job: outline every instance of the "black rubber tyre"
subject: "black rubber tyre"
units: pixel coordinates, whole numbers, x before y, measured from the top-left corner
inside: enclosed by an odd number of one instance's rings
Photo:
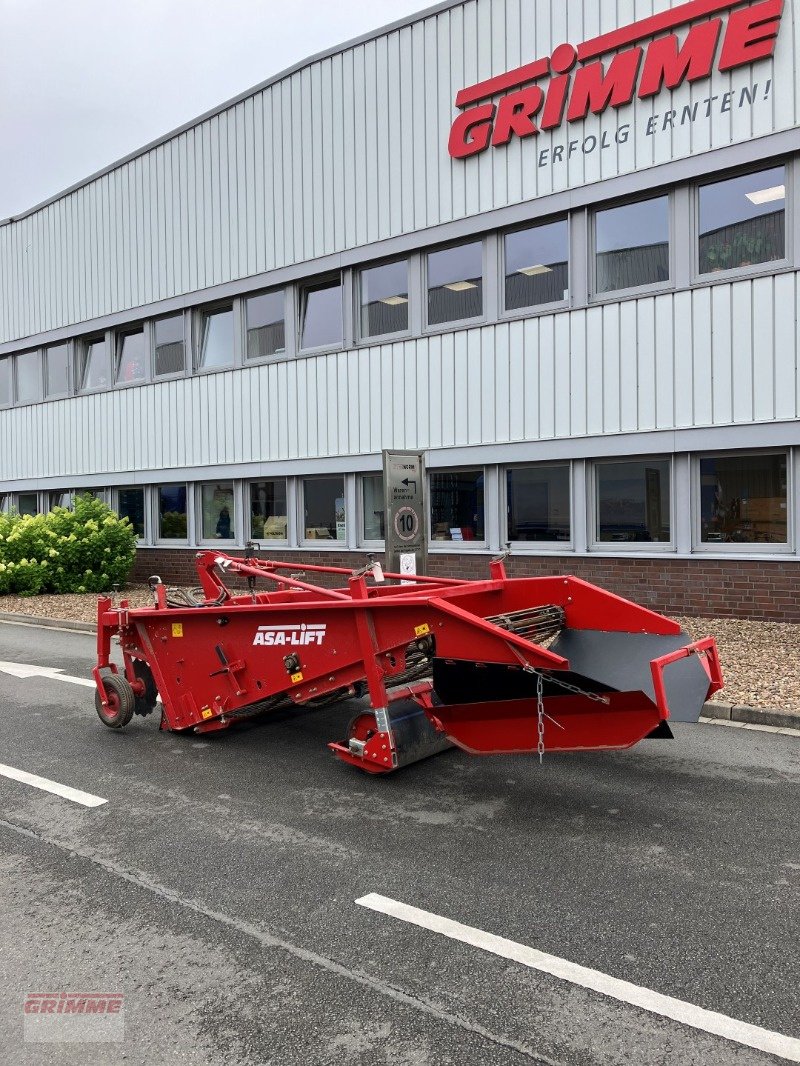
[[[142,716],[146,716],[154,711],[158,698],[158,691],[154,681],[152,673],[148,664],[140,660],[134,660],[133,668],[137,678],[145,684],[145,695],[135,697],[134,714]]]
[[[110,728],[118,729],[123,727],[129,723],[133,715],[136,700],[132,688],[126,678],[117,674],[105,674],[103,680],[109,702],[107,706],[103,706],[99,692],[95,693],[95,704],[98,715],[103,723]]]

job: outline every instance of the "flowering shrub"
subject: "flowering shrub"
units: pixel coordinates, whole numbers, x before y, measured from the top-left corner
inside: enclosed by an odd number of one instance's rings
[[[36,595],[41,592],[71,593],[108,591],[114,583],[125,583],[135,557],[136,534],[128,518],[121,519],[102,502],[86,494],[76,498],[73,510],[57,507],[47,515],[23,516],[16,514],[0,514],[0,594]]]

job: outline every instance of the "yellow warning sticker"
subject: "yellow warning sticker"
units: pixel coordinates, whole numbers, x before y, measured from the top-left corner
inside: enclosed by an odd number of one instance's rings
[[[184,634],[183,633],[183,627],[182,623],[172,623],[172,636],[176,638],[182,638]]]
[[[298,672],[291,675],[291,681],[296,684],[302,682],[304,676],[302,672]]]
[[[418,638],[426,635],[430,633],[430,626],[427,624],[423,624],[415,627],[415,634]]]
[[[201,715],[203,719],[207,719],[213,716],[213,711],[208,707],[206,707],[201,710]]]

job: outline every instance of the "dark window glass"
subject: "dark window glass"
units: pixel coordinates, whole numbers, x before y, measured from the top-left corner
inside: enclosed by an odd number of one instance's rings
[[[88,390],[107,387],[111,384],[109,373],[109,363],[105,340],[103,337],[96,340],[87,342],[84,346],[80,390]]]
[[[284,478],[250,483],[251,536],[255,539],[286,541],[287,537],[287,515],[286,482]]]
[[[597,504],[597,540],[603,542],[668,542],[670,538],[670,479],[671,463],[666,458],[641,461],[598,463],[596,467]]]
[[[385,508],[383,475],[365,475],[362,479],[363,523],[363,539],[367,541],[374,540],[383,540],[385,536]]]
[[[236,538],[235,519],[235,501],[232,481],[201,486],[201,537],[205,540],[218,539],[231,540]]]
[[[366,338],[405,331],[409,328],[408,305],[408,262],[403,260],[362,270],[360,276],[361,322],[361,337]]]
[[[146,361],[145,354],[144,333],[142,329],[121,334],[117,339],[117,358],[118,362],[116,380],[118,384],[143,380],[146,375]]]
[[[478,241],[430,253],[427,257],[428,321],[430,325],[479,317],[483,312],[482,292],[483,288],[482,241]]]
[[[778,260],[785,258],[785,229],[786,185],[785,168],[781,166],[703,186],[699,190],[699,272],[707,273]]]
[[[596,286],[599,293],[642,286],[669,280],[669,203],[667,195],[600,211],[595,214],[596,236]]]
[[[174,485],[162,486],[158,489],[159,497],[159,539],[165,540],[174,539],[185,540],[187,536],[187,527],[186,485]]]
[[[154,372],[156,377],[174,374],[184,373],[185,364],[184,315],[178,315],[157,320],[154,325],[155,329],[154,356]]]
[[[0,358],[0,406],[10,405],[13,401],[12,378],[12,357]]]
[[[308,540],[315,539],[344,541],[346,537],[346,520],[343,477],[320,478],[306,479],[303,483],[304,511],[304,537]]]
[[[131,487],[118,490],[118,514],[120,518],[127,517],[134,529],[138,538],[142,540],[145,536],[145,494],[143,488]]]
[[[280,291],[261,294],[248,298],[246,302],[247,334],[247,359],[265,358],[285,351],[284,292]]]
[[[202,313],[201,351],[200,366],[204,368],[215,368],[231,366],[233,362],[234,343],[233,320],[233,306],[229,306]]]
[[[473,470],[439,471],[430,474],[431,504],[431,538],[436,541],[482,541],[484,537],[484,473],[482,469]]]
[[[16,380],[17,402],[21,404],[35,403],[42,399],[41,357],[39,351],[32,351],[16,356]]]
[[[69,345],[65,344],[55,345],[45,349],[46,371],[46,382],[47,396],[60,396],[67,395],[69,391]]]
[[[568,541],[570,537],[570,469],[568,465],[553,466],[538,466],[512,469],[507,472],[507,498],[508,520],[507,539],[513,541]]]
[[[20,515],[34,515],[38,514],[38,498],[36,493],[20,493],[17,497],[17,510]]]
[[[566,219],[509,233],[505,237],[505,310],[511,310],[562,301],[568,298],[569,276],[569,228]]]
[[[49,493],[49,509],[51,510],[57,507],[67,509],[71,508],[72,504],[73,494],[70,489],[65,491],[57,491]]]
[[[301,348],[306,349],[341,344],[343,336],[342,309],[342,290],[340,278],[305,287],[302,291],[301,300]]]
[[[7,513],[10,508],[10,494],[0,494],[0,513]]]
[[[706,543],[769,543],[786,544],[788,540],[787,507],[787,455],[756,455],[704,458],[700,462],[701,499],[700,503],[701,525],[701,542]]]

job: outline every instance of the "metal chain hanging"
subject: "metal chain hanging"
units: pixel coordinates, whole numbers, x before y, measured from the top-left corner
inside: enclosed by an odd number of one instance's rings
[[[544,711],[543,688],[543,677],[540,671],[537,675],[537,707],[538,729],[538,740],[537,749],[540,765],[542,762],[545,749],[544,738],[544,721],[545,715]]]

